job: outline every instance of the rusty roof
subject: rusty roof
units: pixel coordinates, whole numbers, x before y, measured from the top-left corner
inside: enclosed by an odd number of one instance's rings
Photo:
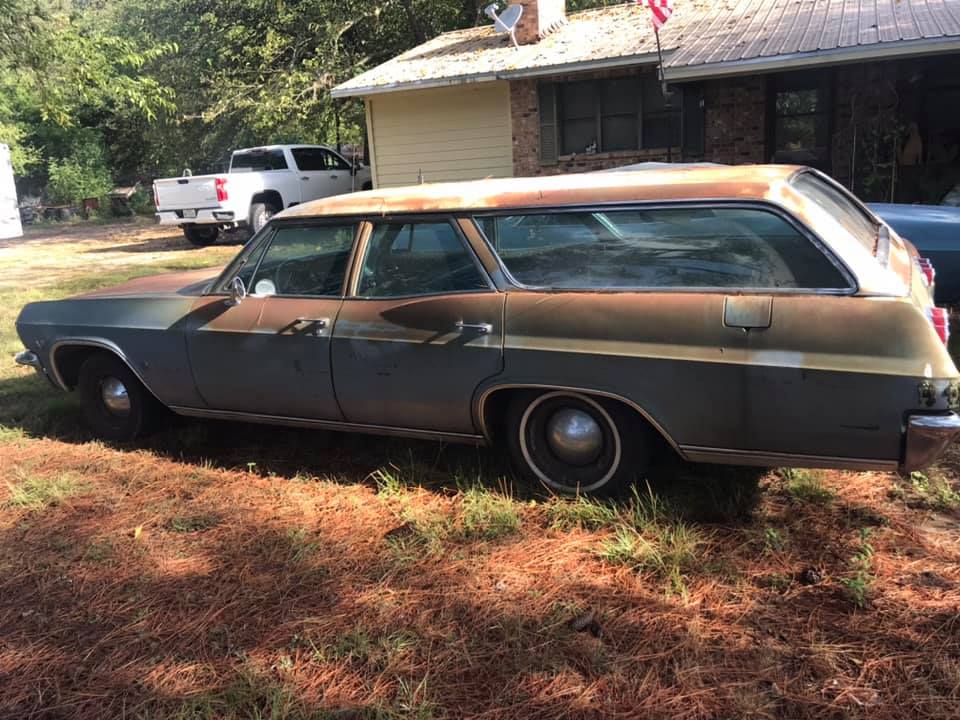
[[[727,199],[742,200],[776,199],[787,180],[800,167],[789,165],[749,165],[719,166],[682,167],[608,173],[585,173],[569,175],[492,179],[395,187],[333,196],[297,205],[277,215],[279,219],[353,215],[367,216],[417,212],[452,212],[466,210],[525,208],[592,203],[673,200]]]
[[[675,80],[775,69],[788,61],[792,67],[960,49],[960,0],[715,0],[689,0],[677,3],[673,16],[660,33],[667,78]],[[370,95],[381,92],[552,74],[610,67],[648,64],[656,62],[656,46],[648,9],[631,3],[569,14],[567,23],[539,42],[514,48],[506,35],[494,33],[492,24],[445,33],[337,86],[332,93],[337,97]]]

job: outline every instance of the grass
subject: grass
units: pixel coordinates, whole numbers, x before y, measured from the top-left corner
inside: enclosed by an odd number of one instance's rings
[[[849,718],[951,720],[960,698],[956,609],[960,547],[951,517],[960,475],[960,451],[920,476],[898,480],[889,474],[794,470],[759,475],[739,468],[668,466],[625,501],[528,497],[505,482],[499,456],[484,449],[211,422],[183,422],[133,446],[87,442],[77,427],[77,406],[28,370],[0,362],[0,628],[0,717],[140,718],[144,719],[357,718],[389,720],[470,717],[663,717],[687,720],[716,717]],[[48,243],[0,244],[0,340],[11,356],[19,347],[12,326],[20,301],[52,297],[177,265],[219,263],[236,248],[189,249],[151,229],[109,241],[78,224]]]
[[[824,504],[830,503],[834,498],[834,493],[823,485],[822,472],[813,470],[790,468],[782,468],[777,472],[784,482],[784,490],[787,495],[794,500],[801,503]]]
[[[17,507],[33,510],[38,510],[51,506],[56,506],[79,491],[82,485],[72,472],[60,472],[47,476],[35,474],[23,469],[18,469],[15,474],[16,479],[14,483],[8,483],[10,494],[10,504]]]

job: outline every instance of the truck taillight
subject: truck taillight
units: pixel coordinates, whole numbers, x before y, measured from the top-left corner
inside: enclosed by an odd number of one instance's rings
[[[928,315],[933,326],[941,340],[946,345],[950,337],[949,313],[947,309],[939,307],[929,308]]]
[[[159,196],[158,189],[155,183],[153,186],[153,197],[154,201],[155,209],[159,209]]]
[[[228,198],[228,193],[226,188],[227,178],[221,177],[217,177],[215,180],[215,187],[218,202],[225,202]]]
[[[926,285],[928,287],[932,287],[934,283],[936,274],[932,263],[928,258],[918,257],[916,261],[920,269]]]

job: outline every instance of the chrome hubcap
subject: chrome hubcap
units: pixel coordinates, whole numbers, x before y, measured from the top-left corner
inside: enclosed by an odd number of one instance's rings
[[[107,377],[102,380],[100,385],[101,389],[101,397],[104,405],[111,413],[119,415],[124,415],[130,412],[131,405],[127,389],[123,383],[118,379],[113,377]]]
[[[596,460],[603,447],[603,432],[597,421],[587,412],[573,408],[563,408],[553,413],[546,425],[546,437],[551,450],[561,460],[572,465],[582,466]]]

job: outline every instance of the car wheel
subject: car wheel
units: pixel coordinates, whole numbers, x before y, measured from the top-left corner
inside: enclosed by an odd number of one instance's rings
[[[513,463],[519,472],[531,482],[538,483],[557,493],[569,495],[585,494],[615,495],[623,491],[637,475],[645,470],[649,460],[649,445],[646,427],[633,412],[616,402],[571,391],[553,391],[542,393],[524,393],[513,398],[507,409],[507,441]]]
[[[116,357],[107,353],[97,352],[85,360],[79,370],[78,383],[83,419],[96,436],[113,441],[128,441],[144,435],[151,426],[156,414],[157,402],[125,364]]]
[[[255,203],[251,205],[250,212],[249,223],[252,234],[258,233],[267,223],[272,216],[277,212],[276,208],[272,205],[265,203]]]
[[[215,225],[197,225],[191,224],[183,226],[183,231],[186,238],[192,245],[199,246],[209,246],[215,242],[219,234],[219,227]]]

